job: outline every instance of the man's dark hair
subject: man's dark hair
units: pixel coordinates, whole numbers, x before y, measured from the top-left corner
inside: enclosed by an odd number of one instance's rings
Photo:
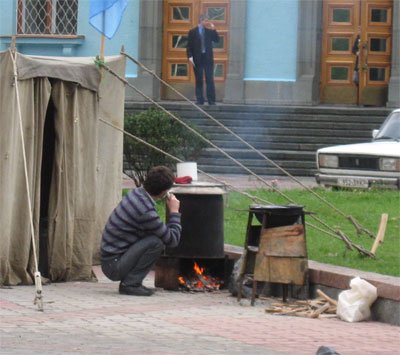
[[[200,14],[199,17],[199,23],[204,20],[208,20],[208,16],[204,14]]]
[[[143,184],[144,189],[152,196],[156,196],[166,190],[169,190],[172,186],[174,182],[175,178],[174,173],[168,167],[164,166],[157,166],[150,169]]]

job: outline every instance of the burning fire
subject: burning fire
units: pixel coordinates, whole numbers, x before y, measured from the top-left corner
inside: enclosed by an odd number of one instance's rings
[[[194,272],[195,270],[196,274],[203,275],[204,269],[204,268],[199,267],[199,266],[195,261],[194,263]]]
[[[186,289],[190,291],[214,291],[219,289],[221,285],[221,281],[214,277],[204,274],[205,268],[201,267],[194,261],[193,272],[193,277],[189,277],[179,276],[178,279],[179,283]]]

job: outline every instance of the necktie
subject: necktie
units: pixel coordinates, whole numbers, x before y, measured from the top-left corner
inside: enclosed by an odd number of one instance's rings
[[[206,49],[205,48],[205,39],[204,28],[202,27],[201,26],[200,31],[201,45],[201,49],[202,53],[205,53]]]

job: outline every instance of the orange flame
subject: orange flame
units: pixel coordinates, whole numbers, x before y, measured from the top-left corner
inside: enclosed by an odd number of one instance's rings
[[[183,277],[181,276],[179,276],[178,279],[179,283],[183,285],[185,284],[185,281]]]
[[[197,274],[202,275],[204,271],[204,268],[200,267],[199,266],[195,261],[194,264],[194,269]]]

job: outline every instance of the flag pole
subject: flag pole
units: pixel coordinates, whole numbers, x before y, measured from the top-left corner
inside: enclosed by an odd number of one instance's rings
[[[103,63],[104,62],[104,58],[105,40],[104,30],[105,28],[105,13],[103,10],[102,15],[102,24],[103,32],[101,36],[100,47],[100,59]]]
[[[102,33],[101,37],[100,46],[100,60],[103,61],[104,61],[104,57],[105,41],[105,37]]]

